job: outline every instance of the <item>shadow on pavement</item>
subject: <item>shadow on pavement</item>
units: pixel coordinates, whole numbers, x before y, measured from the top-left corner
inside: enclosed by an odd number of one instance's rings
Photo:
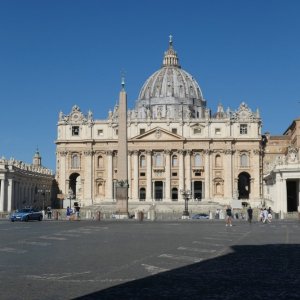
[[[181,299],[296,299],[300,299],[300,245],[279,244],[277,245],[249,246],[232,246],[232,253],[199,263],[187,266],[116,286],[76,298],[77,299]]]

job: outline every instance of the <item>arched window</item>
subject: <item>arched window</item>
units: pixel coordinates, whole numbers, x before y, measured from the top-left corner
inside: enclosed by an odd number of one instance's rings
[[[176,188],[172,188],[172,201],[178,201],[178,189]]]
[[[98,168],[103,168],[104,166],[103,161],[103,157],[101,156],[99,156],[97,160],[97,164]]]
[[[155,166],[158,167],[162,167],[163,165],[163,160],[162,155],[161,153],[157,153],[155,157],[156,161],[155,159]]]
[[[178,159],[177,155],[173,155],[172,158],[172,167],[178,167]]]
[[[242,155],[241,153],[240,160],[240,166],[243,167],[248,167],[248,158],[247,154],[243,153]]]
[[[221,167],[222,166],[222,162],[221,157],[219,154],[215,156],[215,166],[217,167]]]
[[[73,154],[71,160],[71,167],[72,169],[76,169],[80,168],[80,158],[78,154]]]
[[[194,164],[196,168],[197,167],[201,166],[201,158],[200,154],[195,154],[194,160]]]
[[[140,158],[140,167],[142,168],[146,167],[146,159],[144,155],[141,155]]]
[[[144,188],[140,188],[139,196],[139,200],[141,201],[145,201],[146,197],[146,189]]]

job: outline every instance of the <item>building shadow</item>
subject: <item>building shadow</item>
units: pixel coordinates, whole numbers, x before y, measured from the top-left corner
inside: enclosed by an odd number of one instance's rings
[[[256,246],[246,245],[232,246],[230,253],[219,257],[183,267],[123,284],[112,287],[76,298],[77,300],[90,299],[204,299],[293,299],[300,299],[300,245],[277,244]]]

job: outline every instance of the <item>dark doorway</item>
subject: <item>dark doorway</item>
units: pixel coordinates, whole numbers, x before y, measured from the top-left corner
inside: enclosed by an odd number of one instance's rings
[[[140,188],[140,193],[139,197],[140,201],[145,201],[146,197],[146,189],[144,188]]]
[[[172,188],[172,201],[178,201],[178,189],[176,188]]]
[[[154,188],[154,193],[156,202],[157,201],[161,201],[163,198],[163,182],[161,181],[155,181]]]
[[[238,190],[239,196],[238,194],[238,199],[249,199],[250,189],[250,176],[248,173],[244,172],[243,172],[239,174],[238,179]]]
[[[193,198],[199,200],[203,199],[202,198],[202,182],[200,181],[195,181],[194,184],[194,188],[193,186],[194,193]]]
[[[77,173],[72,173],[69,178],[69,189],[70,187],[73,193],[73,198],[76,199],[76,193],[77,189],[76,187],[78,183],[77,182],[77,178],[81,175]]]
[[[286,182],[287,186],[287,211],[290,212],[294,212],[298,210],[298,182],[296,181],[288,181]]]

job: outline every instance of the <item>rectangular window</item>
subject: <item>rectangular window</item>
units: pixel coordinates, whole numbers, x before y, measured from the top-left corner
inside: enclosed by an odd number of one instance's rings
[[[115,135],[118,135],[118,129],[115,130]]]
[[[98,131],[98,136],[103,136],[103,131],[104,130],[100,129]]]
[[[79,134],[79,126],[72,126],[72,136],[78,136]]]
[[[193,134],[201,134],[201,129],[199,128],[194,128],[193,132],[195,133]]]
[[[176,177],[177,175],[176,171],[175,173],[174,171],[172,174],[173,177]]]
[[[247,128],[247,124],[241,124],[240,127],[240,134],[244,135],[247,134],[247,130],[248,132]]]
[[[141,172],[140,175],[142,177],[146,176],[145,175],[145,172]]]
[[[215,128],[215,134],[217,135],[221,135],[221,128]]]
[[[177,134],[177,128],[172,128],[172,133]]]
[[[145,129],[140,129],[140,134],[144,134],[145,133]]]

